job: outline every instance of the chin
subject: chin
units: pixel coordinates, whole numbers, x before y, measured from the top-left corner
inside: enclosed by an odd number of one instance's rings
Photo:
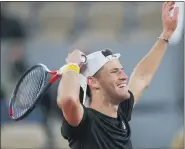
[[[127,90],[127,92],[123,93],[119,96],[122,101],[125,100],[129,99],[130,98],[130,94]]]
[[[129,99],[130,97],[130,93],[128,91],[125,95],[125,99]]]

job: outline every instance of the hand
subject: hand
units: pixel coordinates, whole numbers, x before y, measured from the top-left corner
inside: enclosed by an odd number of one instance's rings
[[[165,39],[168,40],[169,40],[170,36],[171,37],[175,30],[177,26],[178,18],[179,9],[177,6],[174,10],[173,16],[170,16],[170,12],[174,7],[175,2],[169,1],[171,2],[166,2],[163,4],[162,11],[162,16],[163,30],[162,37],[163,35]]]
[[[71,63],[75,63],[80,66],[80,65],[82,61],[81,56],[82,54],[83,53],[78,50],[75,50],[71,53],[69,53],[66,59],[66,63],[68,64]]]

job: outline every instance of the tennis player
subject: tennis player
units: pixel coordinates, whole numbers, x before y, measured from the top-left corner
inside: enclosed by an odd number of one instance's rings
[[[86,67],[82,71],[80,66],[81,60],[81,53],[77,50],[68,55],[66,60],[67,64],[62,78],[59,84],[58,91],[58,96],[57,103],[63,114],[63,122],[61,129],[62,136],[69,141],[69,146],[73,149],[132,149],[132,144],[130,139],[131,131],[128,123],[131,119],[133,107],[136,103],[143,92],[149,85],[155,73],[156,72],[167,49],[168,41],[172,35],[177,26],[178,8],[175,8],[174,14],[171,18],[169,15],[170,10],[173,9],[174,2],[164,2],[162,10],[162,17],[163,31],[153,47],[149,52],[136,66],[129,80],[119,60],[120,54],[113,54],[110,50],[98,51],[91,54],[87,55],[87,62]],[[84,93],[83,95],[83,100],[80,99],[80,85]]]

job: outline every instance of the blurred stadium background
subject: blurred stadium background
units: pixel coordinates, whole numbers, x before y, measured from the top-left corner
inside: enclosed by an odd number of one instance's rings
[[[121,60],[129,76],[135,66],[150,49],[162,31],[161,16],[161,12],[162,2],[1,2],[1,147],[9,149],[18,148],[68,148],[68,143],[64,140],[60,134],[61,121],[60,117],[61,113],[56,104],[56,95],[58,82],[50,89],[38,107],[33,111],[29,117],[19,122],[14,122],[9,118],[7,108],[8,100],[17,80],[27,67],[37,63],[42,63],[48,66],[48,68],[55,70],[64,64],[66,55],[76,48],[88,53],[98,50],[109,48],[116,52],[120,52],[122,56]],[[183,94],[184,70],[184,65],[183,61],[184,57],[184,36],[176,45],[170,45],[161,65],[150,86],[145,92],[140,100],[134,109],[131,123],[132,131],[132,140],[134,148],[174,148],[178,145],[183,145],[183,141],[179,142],[183,137],[183,120],[184,98]]]

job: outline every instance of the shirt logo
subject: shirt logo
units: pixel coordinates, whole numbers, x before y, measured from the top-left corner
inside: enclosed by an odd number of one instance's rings
[[[126,127],[123,121],[122,120],[122,125],[123,129],[126,129]]]

